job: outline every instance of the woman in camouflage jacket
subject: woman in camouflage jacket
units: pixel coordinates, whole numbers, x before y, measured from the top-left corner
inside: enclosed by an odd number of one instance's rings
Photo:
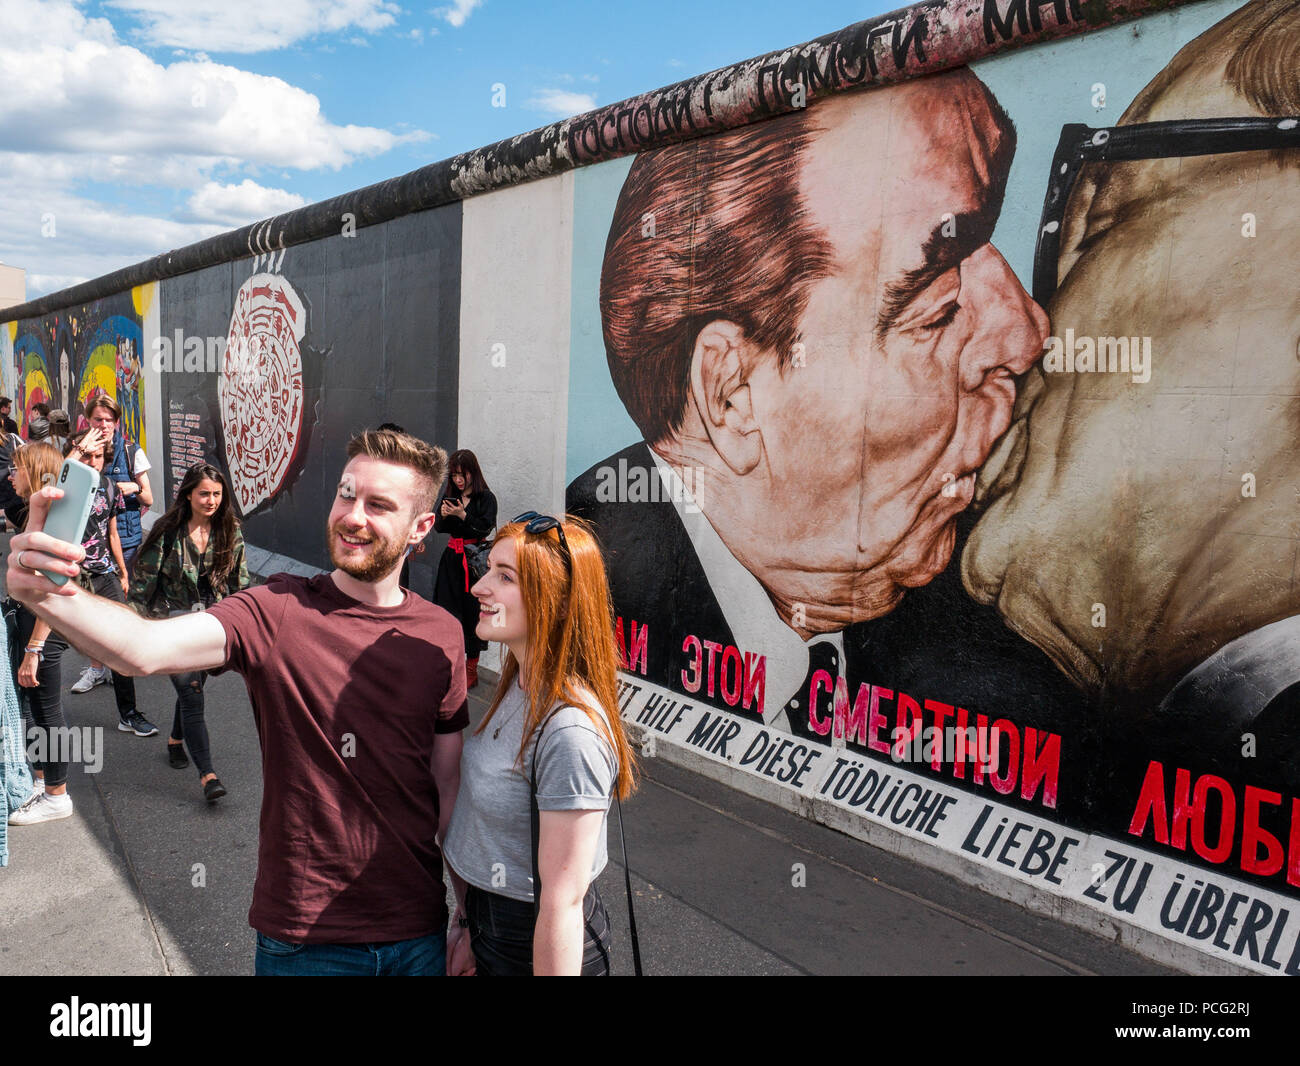
[[[128,600],[137,611],[150,617],[162,617],[204,608],[249,584],[243,539],[224,476],[213,466],[200,463],[189,470],[178,489],[173,506],[152,526],[137,556]],[[194,760],[207,803],[213,803],[227,792],[213,769],[204,714],[203,686],[208,674],[201,671],[170,675],[178,697],[167,751],[170,765],[181,770]]]

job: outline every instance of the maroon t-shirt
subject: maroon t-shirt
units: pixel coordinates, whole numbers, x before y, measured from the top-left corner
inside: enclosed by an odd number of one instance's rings
[[[442,857],[435,840],[439,819],[439,799],[431,768],[435,734],[461,731],[468,725],[463,634],[458,619],[409,591],[402,606],[385,608],[364,604],[344,594],[327,574],[307,579],[279,573],[264,584],[227,597],[208,610],[226,629],[227,667],[244,675],[262,746],[263,784],[257,874],[248,923],[272,938],[294,941],[354,943],[409,939],[444,930],[447,923]]]

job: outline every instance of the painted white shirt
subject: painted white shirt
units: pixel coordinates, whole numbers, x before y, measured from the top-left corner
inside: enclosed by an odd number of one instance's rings
[[[763,718],[767,726],[789,732],[789,722],[782,710],[793,697],[802,706],[808,695],[799,691],[808,671],[810,646],[827,641],[835,648],[838,673],[844,674],[843,632],[818,634],[805,642],[780,616],[762,584],[731,552],[701,510],[690,491],[672,466],[651,449],[665,492],[660,498],[671,500],[694,547],[701,566],[730,629],[738,651],[766,655],[766,667]]]

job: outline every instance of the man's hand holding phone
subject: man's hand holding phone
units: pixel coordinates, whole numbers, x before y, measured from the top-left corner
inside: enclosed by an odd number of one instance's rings
[[[74,578],[80,571],[79,563],[85,558],[85,552],[81,545],[55,539],[43,531],[51,505],[65,494],[62,489],[47,486],[32,494],[29,500],[29,510],[26,531],[13,537],[10,544],[11,549],[7,564],[6,585],[9,594],[25,604],[38,603],[51,595],[72,596],[78,591],[75,581],[68,581],[61,585],[51,581],[40,569]]]

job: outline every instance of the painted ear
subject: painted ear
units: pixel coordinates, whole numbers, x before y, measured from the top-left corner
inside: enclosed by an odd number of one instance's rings
[[[761,431],[754,417],[749,386],[746,379],[745,357],[749,344],[741,327],[727,320],[716,320],[703,327],[697,336],[692,356],[690,379],[691,395],[711,443],[718,455],[735,474],[746,475],[759,464],[763,448]]]

